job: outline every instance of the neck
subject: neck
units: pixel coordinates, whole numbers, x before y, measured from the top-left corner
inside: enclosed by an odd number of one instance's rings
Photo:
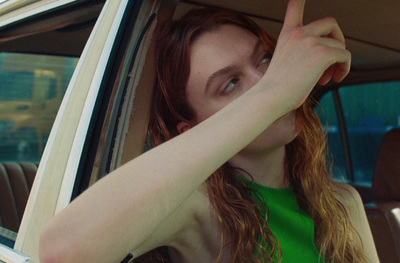
[[[284,146],[283,146],[266,153],[249,154],[239,153],[230,160],[229,164],[235,167],[242,169],[248,173],[253,177],[255,183],[269,187],[276,188],[284,188],[289,186],[289,183],[285,179],[285,168],[284,170],[285,155],[286,151]],[[241,175],[246,177],[246,175]]]

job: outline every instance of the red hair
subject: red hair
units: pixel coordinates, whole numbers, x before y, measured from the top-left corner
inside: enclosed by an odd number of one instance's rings
[[[333,181],[327,171],[325,153],[325,137],[322,127],[313,110],[313,106],[309,100],[297,111],[296,118],[299,135],[293,142],[286,146],[287,150],[285,165],[286,176],[293,188],[297,199],[301,207],[308,211],[315,223],[316,229],[315,240],[323,258],[333,262],[364,262],[360,243],[355,241],[357,236],[344,207],[335,197],[333,193]],[[216,30],[220,25],[227,24],[236,25],[250,31],[260,39],[268,51],[273,53],[276,41],[272,38],[254,22],[242,14],[226,10],[212,9],[198,9],[190,12],[179,20],[169,22],[160,30],[157,41],[156,54],[156,71],[157,75],[152,112],[149,127],[150,145],[154,147],[178,135],[177,124],[182,121],[190,122],[195,116],[195,112],[188,103],[186,96],[186,84],[188,80],[190,71],[190,48],[192,43],[204,33]],[[269,229],[267,222],[261,221],[261,206],[256,203],[252,195],[252,191],[243,181],[232,175],[235,170],[226,163],[206,180],[206,193],[221,222],[222,228],[221,246],[226,243],[232,250],[232,262],[271,262],[280,258],[280,247],[278,241]],[[336,211],[330,215],[329,211]]]

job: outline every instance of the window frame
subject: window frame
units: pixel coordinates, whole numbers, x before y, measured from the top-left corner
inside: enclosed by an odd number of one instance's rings
[[[349,131],[346,123],[346,119],[341,97],[339,90],[344,89],[350,89],[354,86],[363,85],[385,83],[396,82],[400,83],[400,79],[397,76],[386,79],[377,79],[369,82],[365,81],[351,81],[343,85],[329,85],[326,87],[319,86],[313,91],[312,96],[315,100],[320,101],[320,99],[328,93],[332,92],[333,101],[335,108],[335,113],[337,117],[338,126],[340,135],[340,141],[342,145],[345,163],[346,175],[346,182],[354,186],[358,190],[364,192],[368,195],[371,195],[372,186],[367,186],[363,184],[360,184],[355,181],[354,161],[352,157],[351,150],[351,144],[349,136]],[[365,199],[369,201],[370,196]]]
[[[135,1],[125,0],[108,0],[105,4],[93,29],[70,82],[53,126],[39,166],[17,237],[14,250],[0,244],[0,260],[7,262],[25,262],[29,260],[33,262],[39,262],[38,248],[40,231],[47,222],[59,211],[69,204],[82,156],[85,143],[90,133],[90,125],[96,103],[98,99],[101,87],[108,75],[109,65],[113,62],[119,30],[123,25],[122,21],[126,12],[128,3]]]
[[[333,93],[334,103],[337,116],[339,125],[341,142],[342,142],[343,148],[344,157],[345,161],[347,177],[348,181],[354,184],[355,182],[353,164],[351,156],[351,153],[349,139],[347,126],[344,113],[343,111],[343,107],[340,96],[339,91],[340,88],[344,88],[341,86],[332,91]]]
[[[139,121],[140,128],[137,128],[137,121],[133,127],[142,131],[134,132],[135,138],[144,137],[135,135],[142,133],[143,127],[147,125],[143,117],[148,112],[149,104],[142,108],[143,103],[139,103],[140,110],[134,110],[132,106],[136,101],[136,93],[146,94],[147,105],[150,101],[152,92],[152,85],[143,85],[142,74],[147,74],[143,68],[149,59],[147,54],[152,45],[152,37],[158,21],[156,14],[160,9],[168,9],[161,16],[168,17],[174,9],[175,1],[113,0],[107,0],[89,37],[65,94],[47,142],[28,201],[13,250],[0,244],[0,259],[9,262],[39,262],[39,238],[41,230],[54,215],[68,205],[73,197],[74,190],[80,182],[83,167],[92,165],[86,161],[87,154],[94,148],[97,153],[104,151],[104,147],[93,147],[89,149],[95,124],[102,123],[106,116],[97,116],[99,104],[110,103],[111,107],[106,111],[118,109],[117,119],[114,124],[107,124],[101,128],[102,132],[113,134],[111,139],[116,142],[104,158],[108,161],[106,171],[116,169],[121,163],[121,158],[131,154],[125,154],[124,142],[127,135],[126,132],[132,128],[132,116],[140,112]],[[104,98],[104,90],[109,88],[123,91],[123,95],[116,99]],[[121,35],[125,34],[124,30],[128,30],[131,35],[129,44],[123,44]],[[140,141],[135,147],[135,152],[140,152]],[[133,13],[135,17],[126,18]],[[102,176],[95,176],[96,181]],[[132,24],[127,28],[126,23]]]
[[[128,0],[113,1],[107,1],[89,38],[65,95],[51,132],[43,155],[38,169],[14,248],[18,251],[30,256],[33,261],[39,261],[39,239],[40,231],[53,215],[69,204],[80,161],[90,122],[101,84],[106,73],[106,68],[112,55],[113,46]],[[98,50],[103,50],[99,54]]]

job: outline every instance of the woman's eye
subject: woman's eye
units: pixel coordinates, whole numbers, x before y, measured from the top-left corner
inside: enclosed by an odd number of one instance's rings
[[[271,59],[271,57],[269,53],[266,53],[262,59],[261,58],[260,64],[263,64],[269,62]]]
[[[239,80],[238,78],[234,78],[230,80],[224,88],[222,92],[224,94],[226,94],[233,90],[237,84]]]
[[[270,53],[266,53],[261,59],[257,67],[259,71],[263,72],[264,73],[265,73],[269,65],[271,59],[271,55]]]

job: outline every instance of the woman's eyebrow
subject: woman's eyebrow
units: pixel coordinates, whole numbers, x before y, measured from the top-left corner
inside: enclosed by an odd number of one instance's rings
[[[233,71],[234,71],[238,68],[237,67],[232,65],[223,68],[217,71],[212,74],[211,75],[208,79],[206,84],[206,88],[205,92],[208,93],[208,91],[213,84],[218,78],[224,75],[226,75]]]
[[[237,68],[236,66],[232,65],[230,65],[219,70],[210,75],[210,76],[207,81],[206,86],[205,93],[208,93],[209,89],[218,78],[231,72],[236,70]],[[254,46],[251,56],[251,58],[255,58],[256,57],[258,52],[262,45],[262,43],[260,39],[259,38]]]

